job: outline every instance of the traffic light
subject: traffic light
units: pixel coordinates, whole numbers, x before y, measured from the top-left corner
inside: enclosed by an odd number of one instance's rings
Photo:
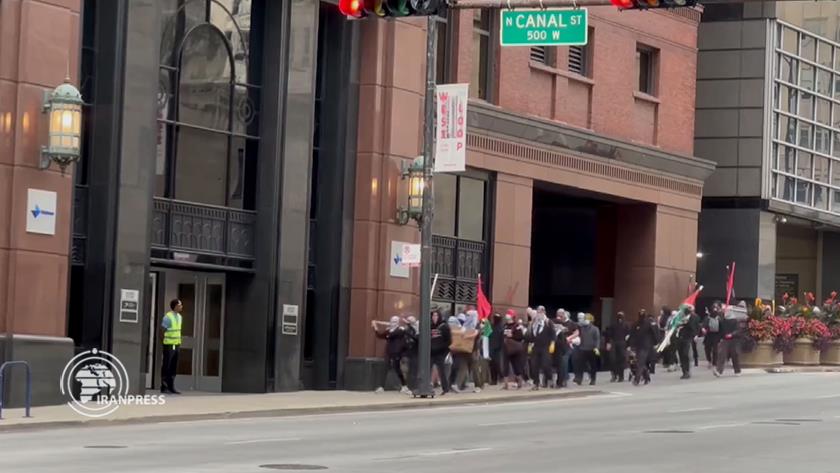
[[[339,9],[342,14],[348,17],[348,19],[356,19],[364,17],[365,15],[363,0],[339,0]]]
[[[612,4],[621,10],[639,9],[660,8],[694,7],[698,0],[610,0]]]
[[[446,6],[445,0],[339,0],[339,11],[349,19],[357,19],[365,17],[369,14],[381,17],[429,16],[436,15],[442,12]]]

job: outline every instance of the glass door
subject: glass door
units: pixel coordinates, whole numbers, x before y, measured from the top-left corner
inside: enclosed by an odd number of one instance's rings
[[[225,300],[225,276],[213,274],[200,276],[202,307],[200,320],[197,352],[198,356],[196,368],[197,375],[196,390],[217,392],[221,391],[222,346],[222,340]]]
[[[182,316],[182,344],[180,349],[176,385],[178,389],[219,392],[221,388],[225,295],[225,275],[182,271],[166,270],[167,306],[172,299],[180,299],[183,305]]]

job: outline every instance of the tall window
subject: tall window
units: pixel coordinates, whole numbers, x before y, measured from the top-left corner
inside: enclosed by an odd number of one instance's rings
[[[658,63],[659,53],[657,49],[642,45],[637,45],[636,54],[636,60],[639,80],[638,87],[638,91],[655,97],[656,94]]]
[[[259,61],[249,61],[252,56],[259,57],[259,31],[251,23],[252,0],[161,0],[163,13],[158,104],[158,145],[156,159],[156,196],[229,207],[253,209],[258,141]]]
[[[435,305],[448,311],[463,310],[464,304],[474,304],[476,300],[476,285],[478,274],[487,272],[488,257],[487,242],[490,214],[488,210],[490,183],[488,176],[467,171],[466,175],[439,174],[435,176],[434,188],[435,200],[435,218],[433,222],[433,251],[432,262],[433,272],[439,276],[433,297]],[[485,280],[491,279],[486,275]]]
[[[586,45],[576,46],[569,46],[568,67],[569,71],[586,77],[591,77],[591,71],[593,47],[593,28],[588,28],[588,41]]]
[[[473,53],[472,74],[470,86],[470,96],[479,98],[485,100],[489,100],[489,84],[492,71],[491,50],[491,38],[493,10],[487,9],[475,11],[473,23]]]

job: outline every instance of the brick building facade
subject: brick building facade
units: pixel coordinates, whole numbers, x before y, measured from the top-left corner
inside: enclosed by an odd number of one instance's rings
[[[582,47],[532,48],[498,47],[498,12],[450,11],[439,23],[438,83],[470,83],[467,173],[457,178],[438,175],[435,183],[437,218],[447,218],[454,207],[456,231],[436,225],[433,271],[445,285],[434,292],[433,305],[449,310],[459,310],[474,300],[477,275],[482,274],[497,310],[540,304],[555,308],[592,311],[604,325],[616,309],[632,312],[680,302],[696,269],[697,227],[703,184],[714,168],[708,161],[693,157],[695,79],[699,10],[621,12],[605,7],[590,9],[589,45]],[[392,241],[418,242],[417,227],[396,224],[396,207],[405,201],[405,186],[399,179],[401,164],[421,153],[425,23],[419,19],[391,21],[361,21],[360,103],[354,227],[354,251],[347,372],[359,388],[366,383],[371,361],[383,348],[369,329],[370,320],[417,311],[418,269],[407,280],[391,276],[388,271]],[[588,200],[572,212],[583,211],[592,222],[592,261],[583,264],[544,260],[551,253],[576,253],[574,237],[555,248],[538,241],[554,208],[582,198]],[[484,232],[461,236],[465,215],[475,214],[476,204],[464,204],[465,183],[483,183]],[[592,282],[587,289],[552,300],[553,295],[577,270]],[[576,233],[577,220],[570,219],[561,234]],[[454,179],[457,183],[455,195],[439,188]]]

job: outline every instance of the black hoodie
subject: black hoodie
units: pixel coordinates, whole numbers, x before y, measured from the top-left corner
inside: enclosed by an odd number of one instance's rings
[[[451,331],[449,325],[442,318],[436,325],[432,321],[431,340],[431,355],[433,356],[445,354],[449,351],[449,347],[451,343]]]

